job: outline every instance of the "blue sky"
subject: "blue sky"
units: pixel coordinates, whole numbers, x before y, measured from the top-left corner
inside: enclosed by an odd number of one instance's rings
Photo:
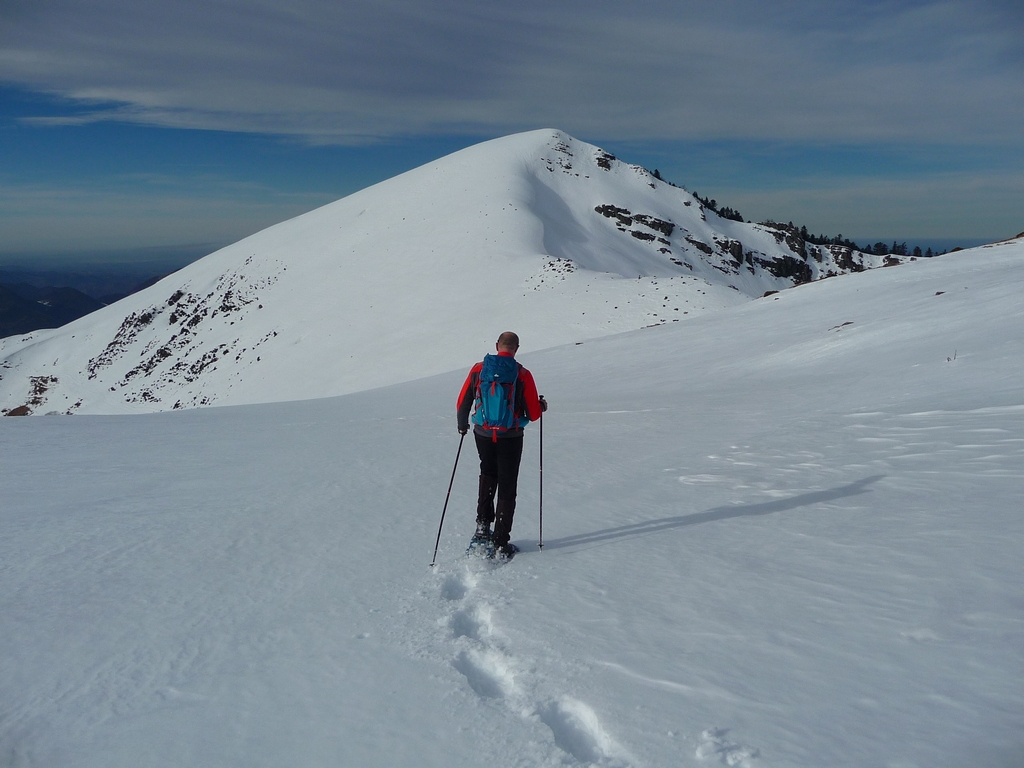
[[[93,0],[9,0],[0,4],[0,258],[130,256],[141,249],[218,246],[470,144],[520,130],[555,126],[741,211],[748,219],[789,219],[818,233],[930,243],[976,242],[1012,236],[1024,229],[1024,10],[1019,0],[778,0],[774,2],[657,0],[634,4],[602,0],[510,3],[443,0],[293,0],[287,6],[267,0]]]

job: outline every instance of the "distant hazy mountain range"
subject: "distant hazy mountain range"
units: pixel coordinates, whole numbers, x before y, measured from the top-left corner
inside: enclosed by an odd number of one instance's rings
[[[73,288],[39,288],[26,284],[0,284],[0,336],[23,334],[39,328],[56,328],[103,307],[102,303]]]
[[[34,330],[57,328],[128,296],[157,282],[163,276],[156,276],[129,290],[101,295],[95,298],[73,287],[39,286],[23,282],[10,282],[0,281],[0,337],[29,333]]]

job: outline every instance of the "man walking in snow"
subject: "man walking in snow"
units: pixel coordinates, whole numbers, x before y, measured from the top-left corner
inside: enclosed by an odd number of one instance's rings
[[[519,347],[519,337],[508,330],[500,335],[496,344],[496,354],[488,355],[471,369],[459,395],[457,407],[458,429],[463,436],[469,431],[471,411],[474,435],[480,461],[479,489],[474,544],[490,544],[498,557],[511,558],[517,550],[509,541],[516,502],[517,481],[523,446],[523,427],[531,421],[536,421],[547,408],[547,402],[539,396],[532,374],[513,359]]]

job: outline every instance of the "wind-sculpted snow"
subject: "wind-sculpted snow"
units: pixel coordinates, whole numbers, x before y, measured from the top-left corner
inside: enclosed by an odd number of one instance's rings
[[[126,416],[1,420],[4,468],[0,477],[0,764],[14,766],[130,766],[511,768],[813,768],[1019,766],[1024,728],[1024,518],[1019,511],[1024,475],[1024,241],[806,285],[693,319],[519,355],[551,403],[544,417],[544,542],[539,552],[538,424],[527,428],[513,539],[522,551],[504,566],[463,556],[476,519],[477,464],[462,448],[435,566],[429,568],[459,442],[453,404],[466,369],[336,398]],[[133,311],[164,305],[138,334],[200,315],[210,287],[160,291]],[[267,312],[264,294],[253,290],[251,303],[213,318],[214,304],[196,330]],[[149,358],[112,359],[119,376]],[[545,273],[560,285],[564,262]]]
[[[404,381],[472,363],[502,330],[515,329],[529,348],[537,349],[685,319],[804,282],[896,262],[839,248],[807,245],[789,225],[754,225],[722,219],[686,191],[558,131],[544,130],[507,137],[469,148],[264,231],[209,256],[137,294],[64,327],[0,341],[0,411],[9,415],[136,412],[332,396]]]

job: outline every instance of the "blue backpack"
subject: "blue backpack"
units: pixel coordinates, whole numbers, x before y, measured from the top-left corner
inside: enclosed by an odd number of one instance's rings
[[[484,357],[475,395],[475,408],[472,420],[474,424],[491,432],[492,440],[497,441],[498,434],[520,426],[520,421],[516,416],[516,383],[518,379],[520,366],[512,356],[488,355]]]

